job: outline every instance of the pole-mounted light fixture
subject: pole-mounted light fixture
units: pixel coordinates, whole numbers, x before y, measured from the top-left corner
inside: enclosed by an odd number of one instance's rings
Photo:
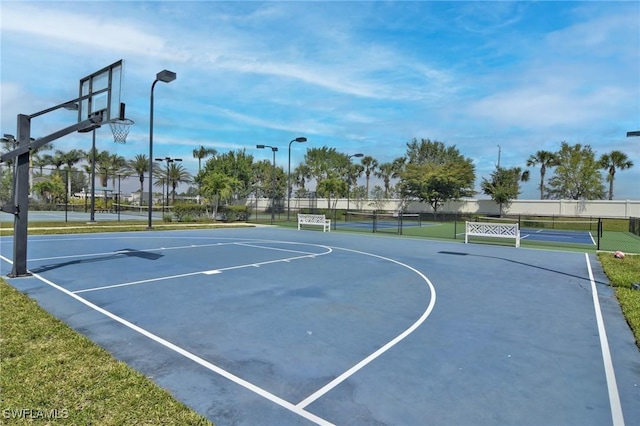
[[[273,224],[275,219],[274,215],[275,211],[275,204],[276,182],[276,171],[275,158],[275,154],[278,150],[278,148],[273,146],[259,144],[255,146],[259,149],[270,148],[273,154],[273,174],[272,181],[273,179],[272,188],[272,195],[271,218],[271,224]]]
[[[362,153],[355,153],[357,154],[348,155],[349,166],[347,172],[347,213],[349,209],[350,199],[350,193],[351,173],[350,175],[351,169],[351,158],[355,158],[353,157],[360,158],[364,156],[364,154]],[[346,219],[346,214],[345,216],[345,221]]]
[[[156,74],[156,78],[151,86],[150,101],[150,119],[149,142],[149,177],[148,192],[149,190],[148,199],[148,229],[152,229],[152,221],[153,191],[152,186],[153,174],[153,123],[154,101],[154,89],[157,82],[160,81],[166,83],[174,81],[177,77],[176,73],[165,69]]]
[[[294,139],[289,142],[288,157],[288,168],[287,191],[287,221],[291,220],[290,219],[290,202],[292,189],[291,184],[291,146],[293,142],[302,143],[307,142],[307,137],[299,137]]]

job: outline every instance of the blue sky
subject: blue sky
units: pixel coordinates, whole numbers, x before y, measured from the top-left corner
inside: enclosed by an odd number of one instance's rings
[[[292,167],[300,162],[307,148],[328,146],[346,154],[361,152],[385,163],[403,155],[411,138],[437,140],[456,147],[476,164],[476,186],[494,170],[500,154],[501,167],[524,166],[528,157],[539,150],[557,151],[561,141],[591,146],[598,156],[613,150],[623,150],[636,165],[616,175],[615,199],[640,199],[640,138],[626,138],[626,131],[640,130],[640,3],[636,1],[446,2],[349,2],[83,1],[0,1],[1,70],[1,133],[16,133],[16,114],[31,114],[77,97],[79,79],[118,60],[126,61],[121,100],[127,103],[127,116],[135,121],[126,145],[116,145],[107,126],[97,130],[97,147],[131,158],[148,153],[150,88],[157,72],[168,69],[177,73],[177,81],[156,84],[154,116],[154,157],[179,157],[193,174],[199,167],[191,152],[202,144],[222,152],[244,148],[258,160],[273,158],[271,151],[255,149],[256,143],[277,146],[276,163],[286,169],[288,141],[303,135],[310,141],[292,146]],[[32,137],[40,137],[74,123],[74,114],[63,110],[33,119]],[[91,148],[90,133],[69,135],[53,143],[56,149]],[[538,198],[539,168],[535,168],[520,198]]]

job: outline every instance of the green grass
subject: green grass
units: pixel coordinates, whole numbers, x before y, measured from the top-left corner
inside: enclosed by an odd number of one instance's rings
[[[118,232],[143,231],[147,231],[147,223],[142,221],[106,221],[97,223],[89,224],[85,222],[33,222],[28,224],[28,235],[36,235],[75,233]],[[227,223],[216,222],[172,223],[165,223],[157,221],[153,223],[153,230],[168,230],[197,229],[205,229],[254,226],[243,222]],[[13,235],[13,223],[0,223],[0,236],[8,236]]]
[[[114,359],[110,354],[39,307],[36,302],[18,291],[0,279],[0,368],[0,417],[2,424],[25,424],[31,419],[43,424],[108,425],[139,424],[187,425],[210,425],[210,422],[173,398],[170,394],[125,364]]]
[[[598,257],[606,274],[615,290],[616,295],[620,304],[625,317],[634,334],[638,346],[640,349],[640,291],[632,288],[632,284],[636,283],[640,283],[640,255],[628,255],[623,259],[616,259],[611,253],[599,252]]]

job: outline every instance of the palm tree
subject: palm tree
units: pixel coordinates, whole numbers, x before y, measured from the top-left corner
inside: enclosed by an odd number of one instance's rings
[[[48,150],[52,149],[52,145],[49,143],[47,143],[34,150],[31,150],[29,157],[29,182],[30,192],[33,185],[33,175],[34,161],[37,153],[44,150]],[[0,140],[2,147],[3,151],[9,152],[17,148],[19,143],[14,136],[10,135],[4,135]],[[14,164],[12,159],[7,162],[9,164]],[[30,142],[34,142],[36,140],[34,138],[30,138]],[[42,169],[43,165],[40,170],[41,175],[42,173]]]
[[[64,152],[60,150],[56,150],[54,155],[51,159],[51,163],[50,164],[55,167],[56,171],[59,171],[62,165],[65,164],[65,156],[64,158],[65,153]]]
[[[335,195],[336,198],[344,195],[347,191],[347,185],[346,181],[337,177],[329,177],[319,182],[317,186],[317,190],[318,194],[327,198],[328,205],[328,209],[331,209],[331,196]]]
[[[144,186],[145,174],[148,170],[149,162],[148,157],[144,154],[137,154],[133,160],[127,161],[123,169],[129,173],[138,175],[140,184],[140,204],[142,204],[143,193],[144,191]]]
[[[616,170],[622,170],[627,169],[633,166],[633,162],[628,159],[627,155],[620,151],[615,150],[607,154],[602,155],[599,161],[601,168],[607,170],[608,172],[606,179],[609,184],[609,200],[613,200],[613,186]]]
[[[193,150],[193,157],[197,159],[198,159],[198,173],[200,173],[201,169],[201,160],[210,156],[216,156],[217,154],[217,150],[213,148],[207,148],[201,145],[199,148]]]
[[[167,166],[166,175],[167,181],[171,188],[172,204],[176,203],[175,202],[176,188],[180,183],[187,183],[191,182],[192,178],[191,174],[180,164],[172,162]]]
[[[379,178],[383,179],[385,192],[385,198],[389,198],[390,184],[390,180],[396,172],[396,167],[391,163],[383,163],[378,166],[378,170],[374,172],[375,176]]]
[[[545,198],[544,195],[545,188],[544,181],[547,167],[552,167],[556,166],[558,162],[556,154],[545,150],[540,150],[535,154],[530,156],[526,164],[529,167],[533,167],[540,163],[540,183],[539,187],[540,191],[540,198],[541,200]]]
[[[126,159],[122,156],[115,154],[111,154],[108,159],[109,167],[109,173],[112,179],[112,185],[115,190],[115,181],[118,175],[121,174],[126,175],[123,177],[128,177],[128,175],[125,168],[126,164]]]
[[[213,148],[207,148],[202,145],[198,148],[193,150],[193,157],[198,159],[198,175],[200,175],[201,169],[201,160],[209,156],[215,157],[217,154],[217,150]],[[198,187],[198,201],[201,194],[201,179],[197,179]]]
[[[211,200],[212,208],[212,217],[215,218],[221,201],[230,199],[238,190],[238,188],[242,186],[242,182],[235,178],[219,172],[212,172],[204,175],[200,175],[202,183],[202,189],[206,196]]]
[[[361,177],[364,170],[364,166],[357,164],[349,164],[349,167],[347,171],[347,176],[348,186],[351,187],[356,188],[357,184],[357,179]]]
[[[35,155],[33,159],[33,167],[38,169],[39,170],[39,174],[42,175],[44,167],[51,164],[52,155],[46,154],[44,155]]]
[[[302,189],[303,193],[306,190],[305,185],[307,181],[311,178],[311,172],[309,168],[306,164],[302,163],[295,168],[293,173],[294,177],[295,185]]]
[[[67,167],[67,170],[70,172],[75,164],[76,164],[84,158],[84,154],[81,150],[73,149],[65,153],[61,151],[56,151],[56,154],[61,153],[61,158],[63,162]],[[71,197],[71,179],[68,179],[67,186],[67,195]]]
[[[370,156],[366,156],[362,158],[361,163],[364,168],[364,170],[366,181],[366,198],[370,197],[369,196],[369,185],[370,177],[371,173],[375,173],[375,171],[378,166],[378,161]]]

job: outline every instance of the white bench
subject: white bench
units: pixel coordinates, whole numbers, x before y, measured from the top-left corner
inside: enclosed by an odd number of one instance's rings
[[[469,237],[477,236],[480,237],[487,237],[508,238],[515,239],[515,247],[520,247],[520,232],[518,223],[494,223],[472,222],[466,222],[465,239],[465,244],[469,242]]]
[[[302,225],[306,225],[323,226],[323,232],[330,232],[331,224],[331,219],[326,219],[325,215],[315,214],[298,214],[298,230],[300,230]]]

